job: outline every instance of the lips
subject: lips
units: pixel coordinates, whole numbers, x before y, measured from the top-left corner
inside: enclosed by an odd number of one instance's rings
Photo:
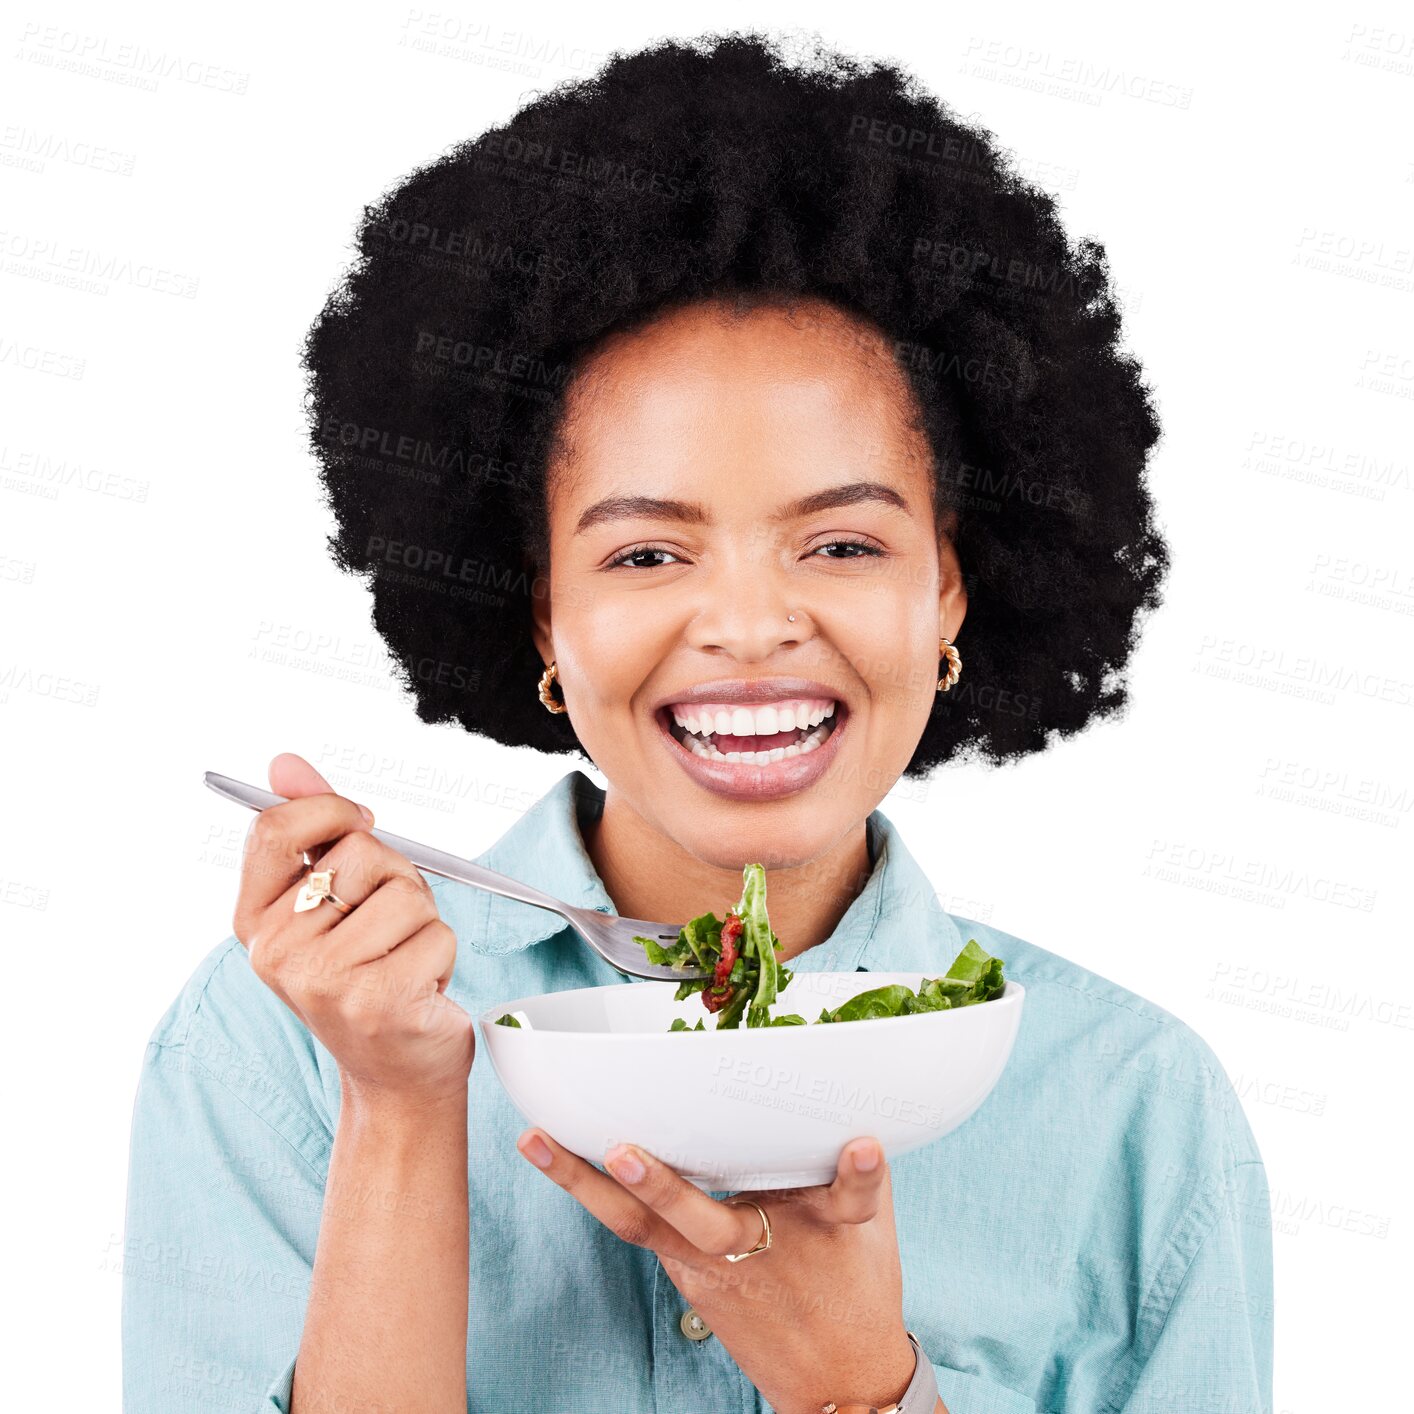
[[[660,698],[651,705],[655,711],[671,704],[716,703],[750,706],[775,701],[805,698],[839,700],[843,694],[828,684],[815,680],[783,676],[757,679],[722,679],[694,684]]]

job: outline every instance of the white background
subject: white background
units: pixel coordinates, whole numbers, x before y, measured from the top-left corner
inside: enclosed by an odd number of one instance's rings
[[[450,727],[422,727],[387,673],[363,589],[326,558],[327,519],[303,436],[298,344],[347,258],[362,205],[440,150],[512,114],[527,94],[594,71],[611,49],[738,26],[811,31],[859,57],[901,59],[930,90],[995,133],[1028,175],[1059,197],[1069,231],[1103,239],[1125,298],[1126,338],[1154,383],[1165,428],[1152,479],[1174,560],[1165,606],[1145,624],[1128,715],[1009,770],[952,769],[882,802],[950,906],[1075,960],[1173,1011],[1213,1045],[1242,1096],[1271,1178],[1275,1222],[1277,1414],[1388,1408],[1408,1395],[1409,1069],[1414,1018],[1408,864],[1414,821],[1411,503],[1414,20],[1391,4],[1292,11],[1214,3],[1155,11],[1051,4],[905,7],[713,3],[686,20],[657,6],[244,4],[231,7],[32,3],[6,8],[0,64],[0,614],[0,736],[5,748],[0,920],[6,946],[7,1286],[24,1296],[7,1383],[12,1408],[117,1408],[120,1254],[128,1121],[145,1038],[197,961],[228,932],[246,813],[202,789],[207,768],[262,784],[272,755],[297,750],[395,832],[475,855],[574,763],[502,750]],[[133,69],[133,49],[170,72],[152,81]]]

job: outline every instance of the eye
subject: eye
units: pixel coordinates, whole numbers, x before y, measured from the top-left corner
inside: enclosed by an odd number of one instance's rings
[[[649,569],[661,567],[663,561],[644,563],[646,557],[661,556],[668,560],[681,562],[675,553],[654,545],[641,545],[628,548],[608,562],[606,568],[611,569],[624,566],[634,569]],[[837,537],[813,549],[808,557],[816,555],[822,550],[843,546],[849,553],[825,556],[834,559],[854,559],[866,556],[883,556],[885,551],[866,540]]]
[[[632,547],[610,561],[606,568],[612,569],[640,557],[658,555],[676,558],[672,553],[662,548],[649,545]],[[646,569],[660,567],[654,564],[638,564],[629,567],[639,569]]]
[[[829,549],[836,546],[843,546],[861,552],[860,554],[833,555],[826,558],[845,559],[859,558],[863,555],[878,556],[886,553],[868,541],[845,538],[836,538],[816,548],[811,554],[816,554],[821,550]]]

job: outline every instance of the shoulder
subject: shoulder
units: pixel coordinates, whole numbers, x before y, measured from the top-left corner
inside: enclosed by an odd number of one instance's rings
[[[186,1083],[206,1093],[216,1089],[265,1121],[313,1158],[328,1151],[333,1131],[331,1108],[337,1101],[337,1070],[332,1058],[278,996],[255,974],[244,946],[232,933],[207,953],[158,1020],[149,1039],[146,1064],[180,1072]]]
[[[1176,1162],[1182,1153],[1218,1171],[1260,1160],[1259,1150],[1238,1098],[1217,1054],[1196,1030],[1169,1010],[1104,976],[1040,946],[982,922],[953,915],[964,940],[973,937],[990,952],[1004,960],[1006,974],[1027,989],[1022,1028],[1031,1060],[1072,1088],[1071,1100],[1125,1124],[1128,1141],[1148,1133],[1153,1149],[1170,1150]]]
[[[1078,1006],[1099,1008],[1112,1007],[1130,1013],[1142,1029],[1162,1031],[1170,1028],[1187,1031],[1185,1024],[1170,1012],[1115,982],[1064,957],[989,924],[954,915],[954,919],[965,938],[976,937],[981,944],[1006,961],[1006,975],[1020,981],[1028,990],[1054,994],[1058,991],[1070,994]]]

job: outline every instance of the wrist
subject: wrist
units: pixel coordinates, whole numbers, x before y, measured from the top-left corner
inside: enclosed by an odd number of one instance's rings
[[[341,1125],[346,1118],[361,1125],[376,1125],[392,1131],[403,1128],[420,1130],[425,1135],[429,1127],[439,1127],[466,1121],[469,1097],[469,1081],[432,1088],[396,1088],[374,1084],[341,1071]]]
[[[418,1226],[428,1222],[443,1226],[451,1237],[466,1226],[468,1207],[466,1169],[468,1146],[468,1109],[465,1095],[409,1096],[380,1091],[370,1093],[356,1086],[344,1090],[334,1143],[334,1157],[325,1187],[324,1212],[326,1218],[367,1222],[373,1218]]]
[[[872,1369],[868,1381],[860,1387],[868,1397],[860,1402],[885,1408],[900,1401],[912,1382],[917,1366],[917,1355],[914,1347],[906,1332],[898,1336],[894,1358],[886,1363],[881,1360],[878,1366]],[[933,1414],[930,1409],[922,1414]],[[838,1400],[842,1407],[846,1401]]]
[[[901,1377],[897,1375],[897,1367],[881,1368],[857,1387],[867,1391],[867,1397],[852,1396],[848,1399],[837,1396],[811,1408],[811,1414],[895,1414],[949,1414],[939,1395],[932,1365],[911,1332],[906,1331],[903,1336],[907,1370]]]
[[[452,1161],[459,1154],[458,1165],[463,1168],[468,1144],[468,1089],[431,1092],[409,1092],[375,1088],[344,1080],[335,1141],[352,1153],[361,1155],[359,1163],[390,1171],[425,1171],[430,1164],[434,1169]]]

